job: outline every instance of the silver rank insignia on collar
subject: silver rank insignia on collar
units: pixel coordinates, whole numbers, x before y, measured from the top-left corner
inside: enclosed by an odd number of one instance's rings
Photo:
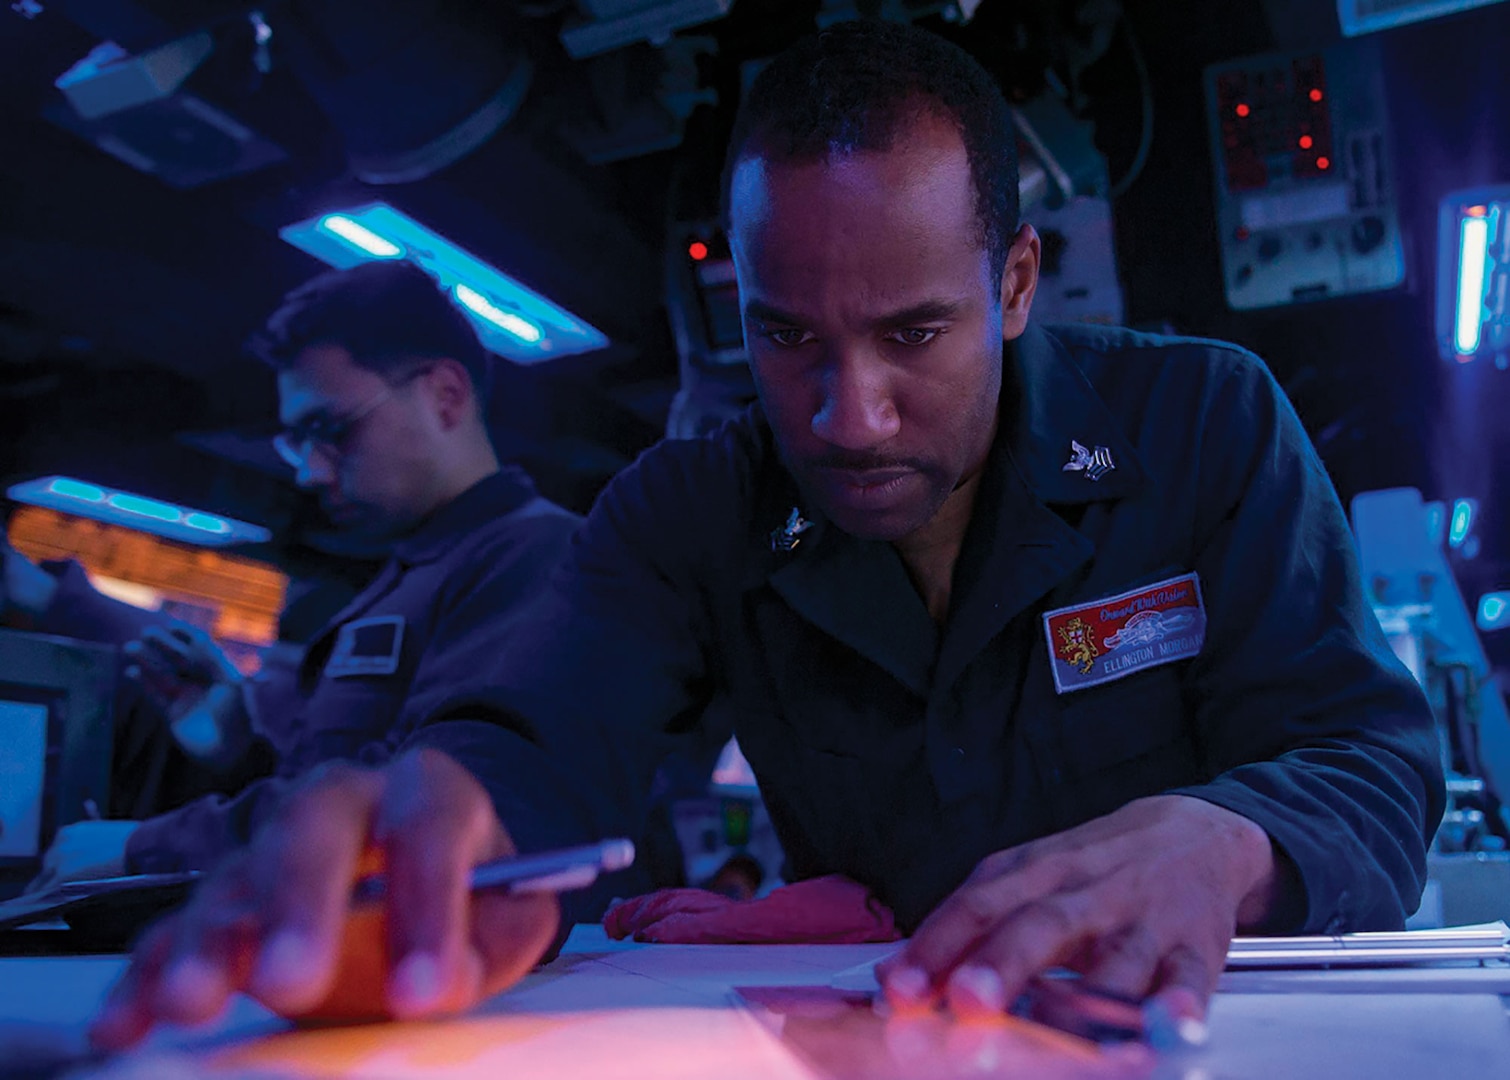
[[[802,517],[798,508],[794,506],[784,526],[770,532],[770,543],[772,552],[792,552],[800,543],[801,534],[812,528],[812,523]]]
[[[1078,471],[1083,472],[1090,481],[1097,481],[1116,468],[1109,449],[1103,446],[1096,446],[1093,451],[1072,439],[1071,444],[1071,456],[1069,462],[1062,467],[1063,472]]]

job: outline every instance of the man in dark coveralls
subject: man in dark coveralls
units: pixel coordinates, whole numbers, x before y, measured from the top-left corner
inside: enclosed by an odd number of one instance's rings
[[[467,867],[492,856],[615,834],[633,835],[654,763],[722,695],[798,878],[840,872],[869,886],[913,939],[881,977],[894,1000],[940,999],[958,1011],[1000,1009],[1036,972],[1066,964],[1107,990],[1158,996],[1178,1016],[1201,1016],[1234,931],[1328,932],[1399,927],[1420,898],[1426,848],[1444,799],[1427,702],[1389,651],[1362,594],[1347,525],[1329,481],[1284,396],[1258,359],[1232,345],[1103,329],[1044,329],[1027,320],[1040,265],[1037,234],[1017,221],[1015,160],[1007,107],[989,77],[959,51],[918,30],[868,21],[835,26],[770,63],[742,103],[725,173],[731,240],[760,407],[706,440],[661,444],[613,482],[584,525],[533,629],[496,655],[486,693],[457,692],[387,769],[327,775],[289,799],[251,847],[145,941],[95,1027],[101,1043],[128,1044],[158,1019],[201,1020],[241,988],[287,1016],[321,1015],[345,971],[339,948],[355,868],[377,848],[389,868],[387,982],[362,1002],[371,1013],[414,1017],[464,1006],[518,979],[558,938],[558,920],[592,917],[603,896],[467,896]],[[231,924],[216,913],[226,896],[250,896],[251,919]]]
[[[49,854],[35,889],[71,877],[203,869],[248,839],[262,815],[292,778],[330,760],[382,763],[451,694],[482,688],[494,634],[520,611],[564,553],[579,518],[539,497],[521,470],[500,467],[484,422],[489,359],[470,324],[429,275],[412,263],[394,260],[325,273],[289,296],[253,345],[277,371],[283,433],[275,440],[303,487],[316,490],[331,521],[386,544],[392,552],[374,580],[313,639],[296,670],[273,672],[278,685],[259,685],[253,699],[275,729],[276,753],[246,711],[223,710],[215,753],[222,761],[265,761],[264,774],[234,796],[210,795],[141,822],[80,822]]]

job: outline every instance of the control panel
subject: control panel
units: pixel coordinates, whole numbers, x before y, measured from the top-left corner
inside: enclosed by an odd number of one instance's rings
[[[1404,282],[1405,265],[1378,47],[1368,40],[1347,42],[1316,52],[1259,56],[1208,67],[1206,87],[1225,293],[1233,309],[1253,309],[1393,288]]]
[[[667,435],[672,438],[695,438],[710,431],[742,412],[756,394],[747,363],[735,271],[726,235],[715,221],[690,221],[671,228],[666,255],[667,279],[667,312],[678,350],[680,387],[668,414]]]

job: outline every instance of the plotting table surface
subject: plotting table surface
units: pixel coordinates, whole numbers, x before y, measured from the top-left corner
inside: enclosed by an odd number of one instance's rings
[[[243,999],[206,1030],[159,1032],[137,1052],[107,1061],[75,1056],[66,1075],[169,1080],[188,1076],[405,1078],[412,1077],[756,1078],[848,1080],[850,1076],[966,1077],[1126,1075],[1085,1044],[1033,1031],[1016,1020],[997,1025],[910,1024],[878,1017],[757,1019],[732,993],[735,986],[828,988],[833,977],[883,955],[894,946],[650,946],[606,942],[597,928],[579,928],[561,958],[460,1019],[299,1031]],[[1224,1078],[1481,1077],[1510,1075],[1510,969],[1478,966],[1401,971],[1248,972],[1228,974],[1211,1008],[1211,1045],[1160,1059],[1152,1075],[1201,1080]],[[16,1075],[28,1060],[82,1053],[84,1027],[125,960],[107,957],[0,958],[0,1076]]]

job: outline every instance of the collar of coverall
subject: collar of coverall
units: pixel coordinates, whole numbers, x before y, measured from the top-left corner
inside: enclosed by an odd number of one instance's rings
[[[528,476],[521,469],[504,465],[499,471],[485,478],[428,516],[419,526],[395,545],[394,556],[400,563],[410,566],[436,561],[454,547],[457,538],[519,508],[535,496],[535,490]]]

